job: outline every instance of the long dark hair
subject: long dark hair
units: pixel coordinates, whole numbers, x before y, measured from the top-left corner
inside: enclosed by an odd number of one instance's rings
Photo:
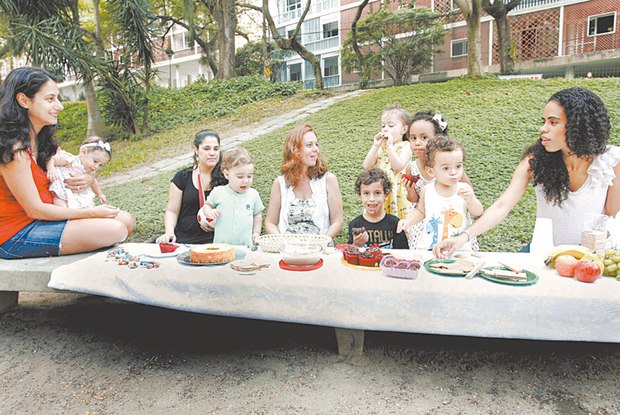
[[[211,174],[211,188],[218,186],[225,185],[229,182],[224,176],[221,170],[222,156],[222,152],[220,148],[220,152],[218,160]],[[200,131],[195,135],[193,145],[197,150],[207,137],[212,137],[216,138],[219,146],[221,144],[221,140],[219,134],[211,130],[206,129]],[[194,152],[193,157],[193,167],[194,169],[198,167],[199,161],[196,152]]]
[[[600,98],[592,91],[579,87],[574,87],[557,92],[548,101],[556,101],[563,109],[567,119],[566,130],[566,138],[567,146],[574,155],[584,158],[592,158],[605,152],[610,133],[610,123],[606,107]],[[566,200],[570,191],[569,184],[569,174],[561,151],[551,153],[545,150],[540,139],[524,151],[524,157],[533,155],[529,162],[532,173],[533,185],[542,185],[543,193],[547,201],[559,206]]]
[[[44,84],[51,80],[56,81],[54,75],[43,69],[34,67],[24,67],[14,69],[6,77],[0,89],[0,162],[5,165],[13,161],[15,151],[31,148],[30,135],[31,126],[27,109],[18,104],[16,96],[20,92],[32,99]],[[60,145],[54,136],[56,129],[56,125],[46,125],[36,135],[37,163],[44,171],[46,168],[46,164]]]

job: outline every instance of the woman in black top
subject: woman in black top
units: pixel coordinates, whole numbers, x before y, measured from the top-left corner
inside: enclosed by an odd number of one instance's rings
[[[209,130],[202,130],[196,134],[194,141],[194,162],[193,167],[182,170],[176,173],[170,184],[168,203],[164,217],[165,233],[155,240],[160,243],[167,242],[173,242],[195,244],[211,243],[213,239],[213,229],[210,225],[201,226],[198,222],[196,216],[200,207],[199,189],[202,188],[205,200],[214,187],[228,184],[221,171],[220,137],[216,132]]]

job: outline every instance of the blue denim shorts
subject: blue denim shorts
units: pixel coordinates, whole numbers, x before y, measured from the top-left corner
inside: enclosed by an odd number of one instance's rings
[[[36,220],[25,227],[2,245],[0,247],[0,258],[7,259],[13,259],[56,256],[60,256],[60,241],[66,225],[68,221],[48,221]]]

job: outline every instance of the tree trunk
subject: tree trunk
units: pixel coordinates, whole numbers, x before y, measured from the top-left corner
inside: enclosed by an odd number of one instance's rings
[[[237,22],[235,0],[216,0],[214,3],[214,17],[216,18],[219,30],[218,37],[219,61],[217,77],[224,80],[233,78],[235,75],[235,37]]]
[[[512,0],[508,3],[504,3],[503,1],[496,1],[492,4],[490,0],[482,0],[482,6],[487,13],[494,17],[496,23],[498,39],[500,63],[500,72],[503,74],[509,74],[514,72],[514,66],[515,60],[511,50],[511,35],[508,16],[509,12],[520,4],[522,0]]]
[[[94,86],[93,80],[87,80],[85,79],[83,84],[88,116],[88,120],[87,137],[95,135],[103,138],[107,138],[109,131],[104,121],[96,99],[96,92]],[[99,8],[99,0],[93,0],[94,20],[95,25],[94,29],[93,38],[95,45],[95,49],[97,56],[102,57],[105,55],[105,50],[101,36],[101,26]]]
[[[481,46],[480,21],[481,15],[481,0],[455,0],[465,19],[467,24],[468,56],[468,76],[482,76]]]
[[[467,20],[468,32],[468,43],[471,47],[468,50],[468,76],[481,76],[483,72],[482,68],[481,47],[481,38],[480,27],[481,9],[480,0],[471,0],[472,6],[471,10],[472,12]]]
[[[506,15],[501,18],[496,18],[499,49],[500,65],[500,73],[505,74],[509,74],[514,72],[514,60],[511,54],[511,35],[508,21]]]
[[[352,36],[351,40],[354,51],[360,64],[360,88],[362,89],[367,88],[369,83],[370,78],[369,69],[365,57],[361,51],[357,39],[357,24],[361,17],[362,12],[366,5],[368,4],[369,0],[363,0],[361,4],[359,5],[355,16],[351,26]]]
[[[88,120],[87,137],[93,136],[95,135],[106,139],[108,135],[108,129],[103,119],[97,102],[95,89],[92,80],[88,81],[84,80],[83,84],[84,92],[88,115]]]

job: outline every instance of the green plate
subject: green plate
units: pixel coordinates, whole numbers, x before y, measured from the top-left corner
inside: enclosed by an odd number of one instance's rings
[[[539,276],[527,270],[522,270],[527,276],[527,280],[523,281],[512,281],[501,279],[486,275],[481,272],[477,274],[479,276],[490,281],[502,284],[508,285],[525,286],[534,284],[539,281]],[[507,270],[507,268],[500,266],[483,267],[482,269],[490,270]]]
[[[449,273],[439,272],[434,268],[429,265],[434,264],[450,264],[455,262],[455,259],[431,259],[433,260],[426,261],[423,265],[426,270],[431,273],[438,275],[450,277],[464,277],[467,273]]]

